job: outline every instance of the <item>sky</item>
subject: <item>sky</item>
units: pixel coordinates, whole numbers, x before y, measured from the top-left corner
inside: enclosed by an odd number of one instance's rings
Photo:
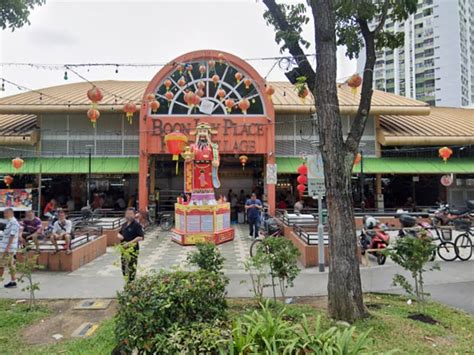
[[[201,49],[214,49],[229,52],[245,59],[282,56],[274,39],[274,29],[266,24],[262,16],[266,6],[259,0],[230,0],[200,1],[196,0],[150,1],[131,1],[47,0],[46,4],[33,10],[30,16],[30,24],[14,31],[3,30],[0,37],[0,77],[33,90],[82,80],[69,71],[68,80],[64,80],[64,71],[61,67],[55,70],[7,65],[3,63],[45,63],[50,64],[83,63],[165,63],[186,52]],[[159,66],[143,68],[127,68],[119,66],[117,74],[114,67],[81,68],[78,72],[88,80],[150,80],[160,68]],[[284,64],[274,66],[276,60],[253,60],[248,62],[267,80],[286,80]],[[344,49],[340,48],[338,54],[338,78],[343,78],[355,73],[356,63],[344,57]],[[306,53],[314,53],[314,33],[310,22],[304,29],[304,35],[312,44]],[[23,92],[14,86],[5,83],[5,92],[0,92],[0,97]]]

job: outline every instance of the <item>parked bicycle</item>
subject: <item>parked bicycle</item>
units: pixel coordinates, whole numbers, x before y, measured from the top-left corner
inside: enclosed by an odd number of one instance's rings
[[[458,220],[454,221],[454,228],[455,230],[463,232],[456,237],[454,244],[456,248],[456,252],[459,259],[463,261],[467,261],[472,257],[473,251],[473,245],[471,237],[474,237],[474,234],[471,229],[472,222],[468,218],[463,220]]]
[[[268,214],[268,210],[265,210],[262,215],[262,223],[259,232],[258,238],[253,241],[250,247],[250,256],[252,257],[257,254],[259,244],[266,238],[273,237],[279,237],[283,235],[282,228],[280,222],[276,218],[272,217]]]
[[[454,243],[445,239],[443,234],[436,228],[436,224],[431,225],[425,222],[418,222],[416,217],[407,214],[403,214],[398,217],[402,228],[399,231],[399,237],[410,237],[417,238],[421,230],[425,230],[434,243],[439,242],[430,260],[434,261],[436,257],[436,253],[443,261],[454,261],[458,257]]]
[[[156,221],[158,225],[162,231],[170,231],[174,226],[174,219],[173,212],[166,211],[164,212],[158,212]]]

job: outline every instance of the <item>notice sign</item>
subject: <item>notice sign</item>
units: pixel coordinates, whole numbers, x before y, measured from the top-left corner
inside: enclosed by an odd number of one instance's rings
[[[325,194],[325,183],[324,179],[309,179],[308,177],[308,195],[312,197],[313,196],[318,196],[316,195],[324,196]]]
[[[319,152],[312,155],[307,156],[308,178],[308,192],[309,196],[315,196],[319,195],[321,196],[325,195],[325,184],[323,163],[322,158]]]
[[[26,211],[32,209],[32,189],[0,189],[0,210],[2,211],[6,208],[11,208],[16,211]]]
[[[275,164],[267,164],[266,169],[266,183],[269,184],[277,184],[277,165]]]
[[[202,99],[199,107],[199,111],[202,113],[210,115],[214,110],[214,106],[213,102],[210,101],[205,99]]]

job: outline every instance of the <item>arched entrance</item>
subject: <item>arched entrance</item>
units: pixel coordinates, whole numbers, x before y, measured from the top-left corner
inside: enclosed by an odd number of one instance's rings
[[[265,183],[265,191],[272,214],[275,207],[275,168],[274,125],[275,119],[273,105],[269,96],[265,94],[265,81],[248,63],[231,54],[213,50],[201,50],[188,53],[175,59],[161,69],[150,82],[144,93],[140,116],[139,209],[145,209],[148,205],[150,190],[154,185],[155,157],[167,154],[164,138],[167,133],[177,130],[188,135],[201,122],[209,123],[217,133],[214,140],[218,143],[220,153],[238,162],[240,155],[245,155],[256,161],[261,160],[262,172],[262,179]],[[150,105],[146,104],[150,94],[154,94],[160,104],[156,112],[152,112]],[[200,97],[191,105],[185,96],[187,92],[192,92]]]

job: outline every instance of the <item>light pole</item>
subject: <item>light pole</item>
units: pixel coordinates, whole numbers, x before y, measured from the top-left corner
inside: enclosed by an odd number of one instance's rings
[[[365,211],[364,188],[364,160],[363,151],[361,148],[360,150],[361,159],[360,164],[361,169],[360,182],[360,193],[361,207],[363,213]]]
[[[86,202],[87,200],[86,206],[89,207],[90,207],[90,195],[91,171],[91,167],[92,151],[93,145],[86,145],[86,146],[88,149],[88,174],[86,187],[87,187],[87,195]]]

